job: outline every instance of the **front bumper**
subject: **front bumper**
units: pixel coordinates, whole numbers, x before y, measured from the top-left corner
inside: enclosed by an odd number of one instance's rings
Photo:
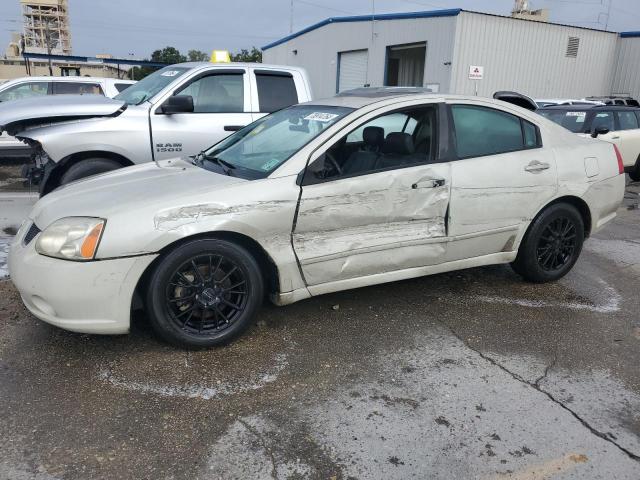
[[[38,318],[52,325],[75,332],[97,334],[123,334],[129,331],[132,300],[134,291],[142,274],[157,255],[152,255],[87,262],[75,262],[45,257],[35,251],[35,239],[25,246],[22,242],[25,228],[21,230],[9,252],[9,268],[11,279],[18,290],[26,307]]]

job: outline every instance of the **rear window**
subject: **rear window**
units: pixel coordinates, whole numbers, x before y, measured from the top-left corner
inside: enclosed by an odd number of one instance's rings
[[[258,92],[260,112],[269,113],[279,110],[298,103],[298,97],[294,80],[292,75],[284,72],[260,72],[256,71],[256,79]]]
[[[539,110],[538,113],[544,117],[560,125],[574,133],[585,133],[585,123],[587,116],[587,110],[575,110]]]
[[[102,95],[103,93],[102,89],[100,85],[96,83],[80,82],[53,82],[53,94],[95,94]]]
[[[115,83],[114,85],[117,91],[120,92],[124,91],[125,90],[133,84],[123,83]]]

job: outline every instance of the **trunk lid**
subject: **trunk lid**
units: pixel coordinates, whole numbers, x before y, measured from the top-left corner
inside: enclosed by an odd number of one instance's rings
[[[122,101],[109,98],[99,95],[54,95],[48,96],[29,98],[0,103],[0,133],[5,131],[12,136],[30,127],[86,118],[116,116],[126,109],[127,105]]]

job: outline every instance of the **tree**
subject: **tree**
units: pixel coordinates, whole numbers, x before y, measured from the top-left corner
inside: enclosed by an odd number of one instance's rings
[[[189,50],[187,56],[189,61],[194,62],[201,62],[208,61],[210,57],[208,54],[202,51],[198,50]]]
[[[251,52],[246,49],[242,49],[239,53],[235,54],[231,54],[231,61],[236,62],[243,62],[262,63],[262,51],[253,46]]]
[[[151,61],[168,64],[182,63],[187,61],[187,57],[181,54],[175,47],[168,46],[164,48],[156,50],[151,54]],[[133,67],[130,71],[130,78],[134,80],[140,80],[150,74],[157,70],[157,67],[140,66],[142,67]],[[192,50],[188,53],[194,52]]]

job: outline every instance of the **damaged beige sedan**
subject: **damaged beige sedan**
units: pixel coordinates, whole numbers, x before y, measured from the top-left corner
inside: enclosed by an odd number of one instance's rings
[[[471,267],[508,263],[525,279],[535,282],[557,281],[571,269],[579,257],[584,239],[614,218],[626,185],[620,155],[611,144],[583,139],[532,112],[494,99],[428,94],[413,89],[364,89],[284,109],[253,123],[195,157],[169,160],[132,167],[69,184],[40,200],[20,230],[10,253],[10,274],[28,309],[40,319],[71,331],[119,335],[129,330],[131,309],[142,306],[159,336],[177,345],[203,348],[228,342],[250,326],[267,294],[275,304],[283,305],[325,293]]]

